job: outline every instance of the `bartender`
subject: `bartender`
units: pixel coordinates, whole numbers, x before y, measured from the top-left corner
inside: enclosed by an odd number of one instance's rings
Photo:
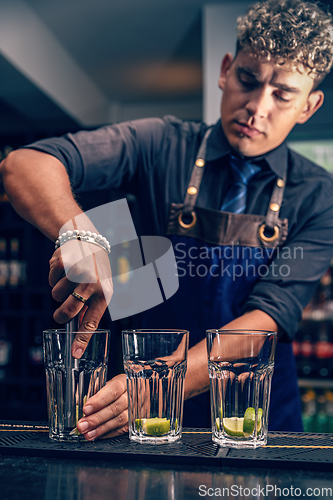
[[[190,330],[190,344],[185,390],[184,426],[210,427],[209,386],[205,332],[209,328],[257,329],[278,331],[275,369],[272,384],[269,426],[271,430],[302,431],[300,402],[295,365],[291,345],[304,308],[329,264],[333,253],[333,179],[326,171],[287,148],[286,138],[295,125],[304,123],[322,106],[324,97],[318,86],[331,68],[333,52],[331,15],[312,3],[295,0],[267,0],[250,7],[244,17],[238,18],[237,53],[224,55],[218,83],[222,91],[221,119],[212,127],[196,122],[185,122],[171,116],[132,121],[37,142],[24,149],[13,152],[2,162],[1,169],[5,189],[15,209],[55,242],[62,225],[82,212],[71,193],[109,187],[135,193],[140,211],[142,234],[168,236],[172,241],[177,261],[180,287],[172,298],[136,318],[134,327],[184,328]],[[67,322],[80,311],[84,313],[79,335],[73,347],[74,356],[80,357],[107,306],[100,283],[76,284],[64,277],[61,249],[57,248],[50,262],[50,283],[53,288],[53,296],[62,303],[53,316],[61,323]],[[119,374],[82,408],[86,416],[78,422],[78,428],[89,441],[102,436],[114,436],[128,431],[126,380],[124,374]]]

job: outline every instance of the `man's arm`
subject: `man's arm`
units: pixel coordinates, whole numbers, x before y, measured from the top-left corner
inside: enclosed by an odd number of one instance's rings
[[[74,200],[67,172],[63,164],[56,157],[30,149],[20,149],[10,153],[0,166],[1,177],[7,195],[13,207],[19,215],[35,226],[49,238],[55,242],[59,234],[59,229],[68,221],[82,212],[80,208]]]
[[[208,358],[207,351],[206,340],[205,338],[189,350],[188,359],[188,365],[185,380],[185,399],[188,399],[206,391],[209,389],[208,365]],[[260,330],[279,331],[276,322],[267,314],[260,310],[254,310],[248,312],[223,326],[223,329],[256,330]],[[231,344],[230,348],[230,352],[232,355],[233,347]],[[239,341],[242,342],[241,336]],[[228,353],[226,353],[226,357],[228,357]]]
[[[67,223],[73,221],[76,216],[83,213],[73,196],[67,172],[63,164],[56,158],[48,154],[28,149],[22,149],[10,153],[0,166],[0,174],[7,195],[13,207],[19,215],[35,226],[46,236],[54,241],[58,238],[60,229]],[[105,251],[101,250],[96,253],[96,246],[85,243],[90,259],[95,265],[87,265],[87,259],[77,263],[75,240],[65,243],[66,252],[62,252],[61,248],[55,251],[50,261],[50,268],[49,281],[53,289],[52,294],[55,300],[62,302],[61,306],[54,312],[54,319],[60,323],[66,323],[80,312],[82,319],[80,334],[76,336],[72,348],[72,352],[75,357],[80,358],[93,332],[97,327],[112,294],[112,286],[109,260]],[[70,268],[74,277],[83,273],[86,277],[85,283],[68,280],[64,272],[64,267]],[[88,308],[70,294],[74,290],[88,300]],[[94,227],[88,218],[83,217],[83,227],[77,228],[94,231]],[[103,288],[100,284],[103,278]]]

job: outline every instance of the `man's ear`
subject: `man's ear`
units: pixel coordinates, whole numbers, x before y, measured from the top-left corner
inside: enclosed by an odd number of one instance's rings
[[[232,54],[231,53],[227,53],[224,57],[221,64],[220,76],[218,82],[220,90],[224,90],[224,88],[228,72],[234,59]]]
[[[317,90],[310,93],[306,104],[297,122],[298,124],[302,124],[306,122],[322,105],[324,101],[324,94],[321,90]]]

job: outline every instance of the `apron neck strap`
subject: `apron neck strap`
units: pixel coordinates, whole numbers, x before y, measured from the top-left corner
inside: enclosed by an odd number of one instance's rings
[[[184,212],[191,212],[196,203],[202,178],[204,172],[206,161],[206,157],[207,141],[213,127],[209,127],[206,132],[201,143],[194,165],[191,176],[188,186],[184,202]]]
[[[284,178],[280,177],[277,179],[273,190],[266,216],[265,226],[268,231],[274,231],[274,229],[278,224],[279,217],[281,204],[283,199],[286,182],[286,175]]]
[[[288,162],[286,161],[283,166],[283,171],[281,175],[276,180],[271,197],[266,215],[265,226],[270,234],[275,232],[278,225],[280,210],[282,203],[286,184],[287,178],[287,174]]]
[[[213,127],[209,127],[205,133],[200,146],[192,171],[190,180],[188,185],[184,202],[184,213],[191,213],[193,210],[196,203],[199,192],[200,186],[204,172],[206,163],[206,152],[208,139]],[[274,187],[270,201],[263,230],[267,229],[269,232],[273,231],[278,225],[279,215],[285,188],[287,173],[287,163],[282,176],[278,178]]]

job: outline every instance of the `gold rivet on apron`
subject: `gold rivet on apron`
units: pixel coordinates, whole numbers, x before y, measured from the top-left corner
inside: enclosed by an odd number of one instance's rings
[[[280,207],[279,204],[275,203],[273,203],[270,205],[270,209],[274,212],[275,212],[279,211]]]
[[[205,165],[205,161],[203,159],[199,158],[198,158],[195,163],[197,167],[203,167]]]
[[[284,188],[285,184],[284,180],[280,178],[280,179],[277,180],[277,183],[278,187],[282,188],[283,186]]]
[[[187,189],[187,193],[191,195],[195,195],[197,192],[197,188],[193,186],[191,186]]]

